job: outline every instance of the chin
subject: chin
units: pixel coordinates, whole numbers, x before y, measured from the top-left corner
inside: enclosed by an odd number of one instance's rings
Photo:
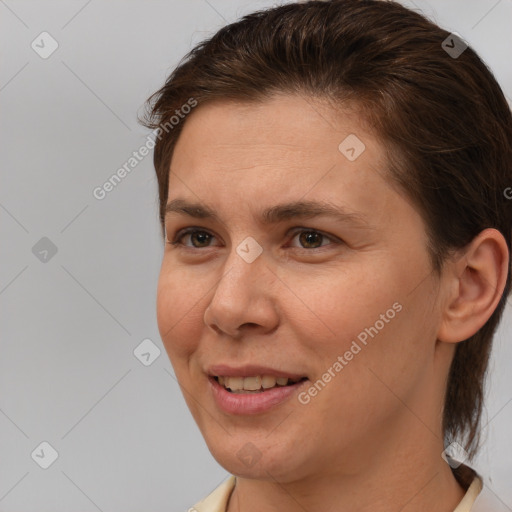
[[[247,436],[247,441],[212,446],[208,444],[210,451],[217,462],[228,472],[238,477],[268,481],[290,482],[305,476],[302,473],[307,464],[301,457],[301,461],[295,460],[284,446],[273,443],[268,439],[269,444],[264,450],[259,449],[250,440],[250,436]]]

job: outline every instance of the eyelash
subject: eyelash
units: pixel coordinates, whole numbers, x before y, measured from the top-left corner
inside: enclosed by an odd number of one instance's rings
[[[192,234],[197,232],[202,233],[206,233],[211,236],[214,236],[207,230],[194,227],[190,227],[178,231],[175,235],[172,241],[167,240],[166,243],[178,247],[182,247],[186,249],[197,250],[210,248],[209,247],[201,248],[190,246],[186,246],[181,240],[187,235]],[[305,232],[318,234],[336,244],[340,244],[342,241],[338,241],[333,237],[327,235],[320,231],[310,228],[297,228],[291,233],[292,239],[298,234]],[[314,248],[310,248],[292,247],[295,249],[301,250],[309,252],[321,249],[326,246],[321,245],[320,247]]]

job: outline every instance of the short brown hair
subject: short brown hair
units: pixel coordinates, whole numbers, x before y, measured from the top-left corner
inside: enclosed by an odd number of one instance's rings
[[[176,110],[193,98],[199,104],[214,100],[263,101],[276,92],[304,95],[333,101],[335,105],[355,104],[362,119],[371,128],[386,150],[390,177],[413,202],[425,221],[433,270],[438,274],[451,251],[464,247],[484,228],[495,228],[504,235],[510,254],[511,242],[511,209],[503,191],[512,184],[512,114],[503,93],[492,73],[469,46],[458,56],[448,53],[441,44],[451,35],[420,14],[392,1],[368,0],[333,0],[289,4],[253,13],[225,27],[190,51],[182,60],[161,89],[149,98],[143,125],[156,129],[167,123]],[[448,378],[443,415],[444,444],[456,440],[463,444],[471,460],[479,449],[484,386],[493,335],[503,312],[511,284],[509,271],[505,289],[498,306],[488,321],[475,335],[458,344]],[[165,134],[161,131],[153,154],[159,188],[161,228],[164,234],[164,211],[167,200],[171,157],[184,121]]]

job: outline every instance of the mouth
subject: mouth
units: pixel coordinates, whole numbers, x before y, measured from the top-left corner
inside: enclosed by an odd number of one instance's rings
[[[301,372],[294,373],[292,369],[286,369],[255,364],[249,364],[233,366],[226,364],[216,364],[205,369],[210,384],[209,391],[214,402],[222,412],[233,416],[260,414],[272,411],[288,402],[303,388],[308,385],[309,378]]]
[[[239,394],[254,394],[263,393],[271,389],[293,386],[303,381],[307,380],[307,377],[292,378],[288,377],[279,377],[272,375],[257,375],[248,377],[236,376],[212,376],[213,380],[230,393]]]
[[[293,377],[277,376],[268,374],[258,375],[251,375],[252,371],[247,371],[246,376],[228,375],[209,375],[210,391],[212,398],[221,411],[232,416],[250,415],[266,413],[275,410],[279,405],[283,406],[307,384],[308,378],[294,375]]]

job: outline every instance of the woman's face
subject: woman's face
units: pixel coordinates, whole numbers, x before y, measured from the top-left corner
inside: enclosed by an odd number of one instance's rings
[[[199,215],[198,210],[170,211],[166,219],[166,238],[172,243],[181,229],[193,227],[196,231],[177,238],[181,245],[166,243],[158,285],[157,314],[159,330],[187,403],[214,457],[224,468],[236,475],[284,482],[337,471],[347,473],[367,465],[384,450],[412,438],[423,439],[426,427],[436,431],[439,425],[437,397],[441,402],[444,383],[434,384],[441,369],[435,343],[440,316],[435,280],[426,249],[427,240],[422,219],[402,194],[390,186],[382,145],[361,127],[355,114],[335,112],[316,100],[280,95],[261,104],[218,102],[198,106],[186,120],[171,162],[168,203],[178,199],[210,209],[216,217]],[[233,388],[271,386],[278,375],[308,378],[298,384],[251,393],[229,392],[212,378],[230,374],[236,378],[224,381]],[[344,211],[345,215],[320,214],[299,215],[299,209],[281,205],[298,202],[319,203]],[[261,216],[270,208],[275,215]]]

